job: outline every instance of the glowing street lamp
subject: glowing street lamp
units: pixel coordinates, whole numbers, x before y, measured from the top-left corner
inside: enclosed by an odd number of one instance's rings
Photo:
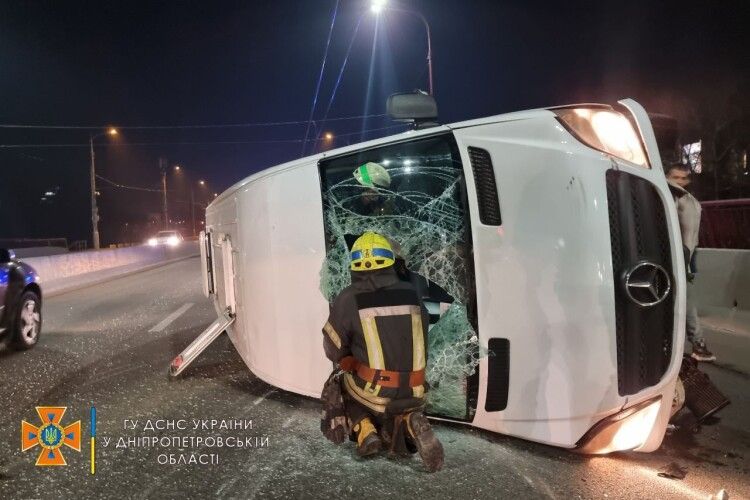
[[[379,14],[382,10],[386,4],[386,0],[373,0],[371,4],[371,11],[376,14]]]
[[[328,149],[332,148],[334,144],[335,138],[336,137],[333,132],[327,131],[329,132],[321,132],[318,136],[319,138],[317,144],[317,146],[321,152]]]

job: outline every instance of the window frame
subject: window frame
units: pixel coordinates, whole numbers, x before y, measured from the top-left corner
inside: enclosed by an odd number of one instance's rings
[[[467,317],[476,334],[479,335],[477,299],[476,290],[476,275],[474,257],[473,228],[471,220],[472,211],[476,208],[471,207],[467,184],[467,165],[462,158],[462,150],[457,141],[453,130],[441,130],[433,134],[427,134],[416,137],[402,138],[389,142],[369,145],[363,148],[350,150],[333,155],[321,157],[317,162],[317,169],[321,201],[321,215],[323,219],[323,236],[325,244],[326,257],[331,247],[329,225],[326,215],[326,192],[330,187],[324,174],[325,168],[332,161],[348,157],[354,157],[370,151],[439,138],[443,138],[448,142],[454,161],[458,160],[460,167],[459,192],[459,199],[464,209],[464,223],[466,228],[465,243],[467,247],[467,267],[468,271],[467,288],[468,299],[466,305]],[[466,413],[464,419],[441,416],[443,419],[461,422],[469,422],[473,420],[478,403],[479,379],[479,365],[473,375],[466,377],[467,390],[466,405]],[[470,162],[468,168],[472,168]]]

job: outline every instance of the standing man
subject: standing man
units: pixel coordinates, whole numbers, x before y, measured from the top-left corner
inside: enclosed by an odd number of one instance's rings
[[[687,280],[686,301],[687,316],[686,321],[687,338],[692,344],[692,357],[699,361],[713,361],[717,358],[706,346],[699,323],[695,301],[694,278],[696,272],[695,255],[698,239],[701,216],[701,206],[697,199],[685,189],[691,183],[690,170],[680,163],[676,163],[669,166],[666,176],[676,203],[686,261]]]
[[[329,318],[323,329],[325,354],[345,372],[342,379],[344,406],[357,442],[357,453],[361,456],[375,455],[386,445],[393,451],[416,447],[427,469],[432,473],[443,466],[443,449],[424,414],[426,352],[429,317],[425,307],[420,302],[413,286],[399,279],[393,267],[395,256],[387,239],[378,233],[366,232],[356,240],[351,251],[351,285],[344,289],[334,300]]]

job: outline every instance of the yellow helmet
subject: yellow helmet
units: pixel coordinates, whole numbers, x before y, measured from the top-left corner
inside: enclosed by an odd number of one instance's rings
[[[366,232],[355,241],[352,248],[351,255],[351,270],[356,271],[371,271],[386,268],[393,265],[395,261],[395,256],[390,244],[386,238],[379,234],[372,232]]]
[[[373,162],[367,162],[356,169],[353,173],[353,175],[358,182],[364,186],[371,187],[375,187],[377,186],[386,188],[390,187],[391,179],[387,170],[380,164]]]

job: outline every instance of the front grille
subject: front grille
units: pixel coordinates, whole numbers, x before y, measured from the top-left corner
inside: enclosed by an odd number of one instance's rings
[[[621,171],[609,170],[606,175],[613,273],[615,282],[615,300],[618,390],[621,396],[633,394],[660,381],[669,366],[672,350],[675,285],[665,208],[655,187],[645,179]],[[626,291],[625,276],[640,263],[646,263],[645,268],[652,269],[651,263],[664,269],[671,283],[671,289],[663,301],[653,306],[640,305],[637,294],[641,292],[632,287],[630,296]],[[657,293],[664,288],[657,278]],[[636,270],[633,275],[643,272]]]

